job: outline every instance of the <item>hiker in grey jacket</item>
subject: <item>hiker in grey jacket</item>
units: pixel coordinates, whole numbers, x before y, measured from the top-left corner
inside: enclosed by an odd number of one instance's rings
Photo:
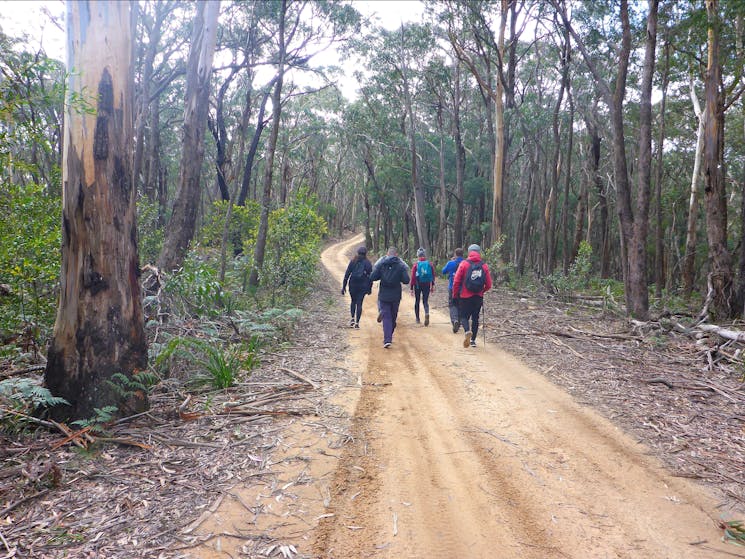
[[[409,284],[409,268],[397,255],[397,248],[391,247],[383,259],[377,262],[370,277],[371,281],[380,281],[378,297],[380,312],[382,316],[384,339],[384,348],[391,347],[393,332],[395,331],[398,311],[402,295],[401,284]]]

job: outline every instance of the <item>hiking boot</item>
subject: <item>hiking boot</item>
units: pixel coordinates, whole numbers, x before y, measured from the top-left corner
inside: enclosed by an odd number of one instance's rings
[[[470,341],[470,347],[471,347],[475,348],[477,346],[475,338]]]
[[[378,323],[381,323],[383,319],[382,311],[381,313],[380,310],[377,316],[377,319],[376,319]]]
[[[349,324],[349,326],[350,328],[354,327],[355,323],[355,319],[353,318],[351,318]]]
[[[420,324],[420,319],[418,318],[416,318],[415,322],[417,323],[415,324]]]
[[[470,345],[472,341],[471,337],[471,333],[470,331],[466,331],[463,343],[463,348],[468,348]]]
[[[452,329],[453,333],[457,333],[459,329],[460,325],[459,321],[454,321],[452,324]]]
[[[384,348],[386,349],[390,348],[392,344],[390,343],[392,342],[385,342],[383,345]]]
[[[424,327],[428,326],[430,321],[430,317],[429,314],[425,314]]]
[[[354,328],[356,329],[360,329],[359,322],[355,322],[354,324]]]

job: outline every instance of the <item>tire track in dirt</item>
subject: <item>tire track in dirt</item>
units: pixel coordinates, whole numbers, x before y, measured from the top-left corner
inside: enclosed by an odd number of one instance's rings
[[[332,558],[369,557],[516,557],[524,558],[579,557],[700,558],[721,556],[721,552],[742,556],[736,548],[722,544],[714,522],[715,504],[703,489],[685,480],[672,477],[644,449],[592,410],[580,406],[567,395],[521,363],[493,347],[462,349],[462,336],[452,334],[447,317],[434,310],[430,328],[414,325],[411,300],[405,293],[392,349],[383,350],[381,329],[375,322],[375,293],[366,299],[362,330],[351,331],[352,359],[361,370],[363,386],[353,422],[354,443],[346,447],[335,475],[329,516],[322,519],[314,535],[314,557]],[[340,279],[348,261],[347,251],[363,240],[359,236],[324,252],[324,264]]]

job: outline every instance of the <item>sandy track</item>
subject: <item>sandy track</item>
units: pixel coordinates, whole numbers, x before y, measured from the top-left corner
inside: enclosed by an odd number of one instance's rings
[[[382,329],[375,321],[375,293],[366,299],[361,329],[348,331],[353,352],[347,364],[358,369],[364,382],[353,420],[355,443],[347,446],[334,475],[330,506],[315,532],[313,556],[328,558],[384,557],[397,558],[514,558],[589,557],[689,558],[745,556],[738,548],[721,543],[716,523],[716,503],[701,487],[667,473],[647,451],[602,417],[577,403],[543,377],[492,346],[463,349],[461,335],[452,334],[447,316],[434,310],[429,328],[413,324],[413,300],[405,291],[392,349],[382,349]],[[356,237],[324,251],[323,264],[340,280],[347,265],[349,251],[363,239]]]

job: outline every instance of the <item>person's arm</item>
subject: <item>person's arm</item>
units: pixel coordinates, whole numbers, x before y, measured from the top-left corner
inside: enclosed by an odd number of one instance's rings
[[[414,263],[413,267],[412,265],[410,280],[409,282],[411,291],[413,291],[416,284],[416,275],[417,263]]]
[[[354,263],[354,259],[350,261],[347,268],[343,279],[343,283],[341,293],[343,296],[346,292],[347,284],[353,268]]]
[[[463,269],[463,262],[461,262],[455,273],[452,292],[452,296],[454,300],[459,299],[461,288],[461,286],[465,273]]]
[[[484,264],[485,273],[486,273],[485,281],[485,285],[484,292],[485,292],[491,289],[493,284],[491,275],[487,264]]]
[[[401,280],[402,284],[408,284],[410,283],[409,270],[407,265],[402,261]]]
[[[445,276],[451,271],[451,268],[454,261],[450,259],[442,269],[441,272],[442,275]]]
[[[380,259],[373,268],[372,272],[370,276],[370,280],[371,282],[379,280],[381,276],[380,275],[380,270],[381,268],[380,263]]]

